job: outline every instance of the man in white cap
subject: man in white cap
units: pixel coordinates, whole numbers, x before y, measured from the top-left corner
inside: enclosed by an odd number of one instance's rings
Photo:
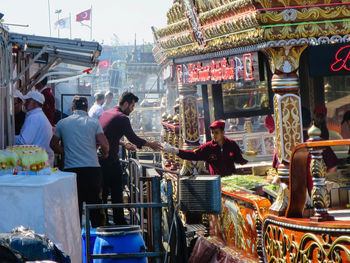
[[[88,113],[89,117],[90,117],[94,118],[98,120],[104,111],[102,107],[102,105],[104,102],[104,94],[100,92],[96,92],[94,96],[95,98],[95,102],[91,108],[90,109]]]
[[[19,135],[22,127],[24,123],[26,114],[24,113],[22,109],[23,103],[23,95],[19,90],[15,89],[14,92],[13,96],[14,100],[15,120],[15,135]]]
[[[114,96],[112,92],[111,91],[107,91],[105,95],[105,101],[103,105],[102,106],[103,110],[105,111],[110,109],[113,108],[113,104],[112,101]]]
[[[26,110],[26,115],[25,120],[19,135],[16,136],[15,139],[17,145],[37,145],[45,149],[49,157],[51,167],[53,166],[54,156],[53,150],[50,147],[50,141],[52,137],[52,127],[48,119],[42,110],[42,107],[45,101],[44,97],[39,91],[33,90],[26,95],[22,97],[25,101],[24,105]]]

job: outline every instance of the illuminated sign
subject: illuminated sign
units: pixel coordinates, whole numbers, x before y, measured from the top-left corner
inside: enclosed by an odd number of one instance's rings
[[[350,69],[347,63],[349,61],[350,53],[350,45],[348,45],[341,48],[336,52],[335,57],[335,61],[331,66],[331,70],[335,72],[342,70],[350,71]]]
[[[259,80],[258,55],[255,51],[254,53],[248,53],[227,58],[225,57],[218,60],[202,61],[193,63],[177,65],[177,69],[178,75],[181,71],[181,76],[179,79],[183,85],[195,84],[199,83],[231,81],[238,81],[243,80],[248,81]]]
[[[308,51],[309,55],[309,62],[310,76],[316,77],[321,76],[345,75],[350,73],[350,44],[334,44],[332,45],[322,45],[311,47],[310,46]]]

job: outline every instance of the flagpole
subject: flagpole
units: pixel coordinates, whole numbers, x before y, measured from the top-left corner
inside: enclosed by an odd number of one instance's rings
[[[72,39],[72,34],[71,21],[71,13],[69,13],[70,27],[70,39]]]
[[[58,35],[58,39],[60,36],[60,30],[59,19],[60,21],[59,16],[62,11],[62,9],[57,9],[59,10],[55,10],[55,14],[56,12],[58,16],[58,22],[57,20],[58,25],[57,23]]]
[[[48,0],[48,14],[49,22],[49,26],[50,38],[52,33],[51,30],[51,22],[50,7],[50,0]]]
[[[90,41],[92,41],[92,6],[91,4],[90,15]]]

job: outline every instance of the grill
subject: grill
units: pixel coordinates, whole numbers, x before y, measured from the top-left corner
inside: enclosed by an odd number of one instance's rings
[[[200,176],[183,177],[180,179],[179,192],[180,206],[180,210],[184,211],[205,213],[208,214],[220,214],[222,210],[221,201],[221,180],[220,176],[205,176]]]

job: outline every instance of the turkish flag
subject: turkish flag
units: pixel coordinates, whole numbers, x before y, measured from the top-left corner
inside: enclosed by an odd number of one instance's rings
[[[110,65],[110,60],[102,60],[104,61],[100,61],[98,65],[98,68],[101,69],[105,68],[108,69]]]
[[[79,22],[85,20],[90,20],[91,14],[91,9],[84,11],[76,15],[76,21]]]

